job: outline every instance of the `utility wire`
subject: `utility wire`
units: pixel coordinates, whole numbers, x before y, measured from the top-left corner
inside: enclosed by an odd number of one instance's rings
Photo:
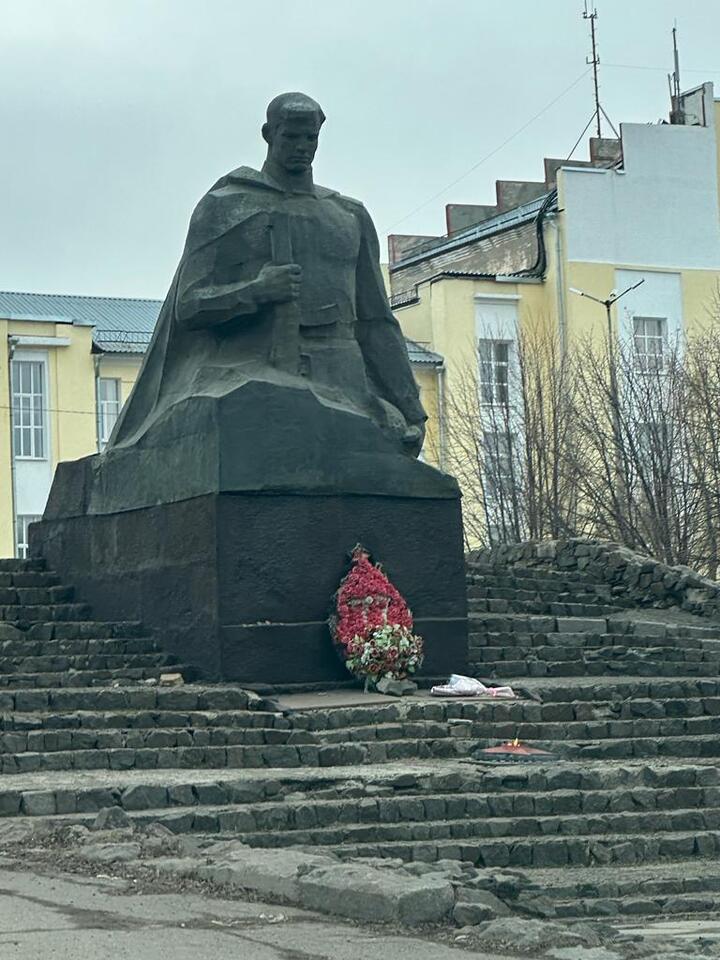
[[[594,110],[589,119],[576,141],[570,152],[566,157],[566,161],[569,161],[596,117],[596,113]]]
[[[618,131],[602,105],[600,105],[600,109],[605,118],[613,131],[617,139],[620,139],[620,135]]]
[[[84,415],[97,416],[98,412],[97,410],[76,410],[64,408],[41,407],[42,413],[51,414],[63,414]],[[0,410],[5,411],[12,411],[14,408],[8,404],[0,404]],[[13,426],[20,428],[20,424],[15,423]]]
[[[568,86],[550,101],[546,105],[490,152],[484,156],[460,176],[391,225],[383,229],[383,233],[389,232],[402,223],[440,197],[463,180],[482,165],[498,153],[513,140],[523,132],[582,81],[590,71],[590,66]]]
[[[603,67],[652,71],[660,71],[664,73],[668,73],[668,68],[664,66],[629,64],[608,63],[603,61]],[[691,69],[683,67],[683,73],[714,74],[720,74],[720,70],[716,69],[711,70]]]

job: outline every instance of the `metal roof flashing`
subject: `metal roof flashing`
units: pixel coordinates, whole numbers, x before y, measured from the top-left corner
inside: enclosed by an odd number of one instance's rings
[[[389,271],[394,272],[410,265],[436,256],[440,253],[460,247],[482,238],[511,229],[524,223],[534,220],[554,191],[547,193],[527,203],[514,208],[480,223],[459,234],[443,238],[431,247],[389,265]]]
[[[93,353],[131,357],[145,354],[151,341],[163,301],[146,299],[34,293],[11,291],[0,291],[0,319],[60,323],[88,327],[92,327]],[[443,363],[443,358],[413,341],[406,340],[411,362],[437,365]]]

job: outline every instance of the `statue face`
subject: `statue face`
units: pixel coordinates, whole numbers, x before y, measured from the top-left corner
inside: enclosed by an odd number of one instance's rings
[[[269,156],[280,166],[290,173],[302,173],[311,167],[318,146],[319,126],[315,117],[308,117],[287,118],[278,123],[269,134]]]

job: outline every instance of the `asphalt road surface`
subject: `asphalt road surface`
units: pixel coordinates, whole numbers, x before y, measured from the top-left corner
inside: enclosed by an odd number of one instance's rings
[[[506,960],[495,955],[460,949],[409,936],[367,930],[289,907],[211,898],[194,893],[156,893],[134,892],[132,883],[125,880],[71,875],[42,875],[5,868],[0,861],[0,959],[5,960],[199,960]]]

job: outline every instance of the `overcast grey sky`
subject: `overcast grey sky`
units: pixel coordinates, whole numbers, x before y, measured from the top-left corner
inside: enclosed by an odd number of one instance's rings
[[[0,0],[0,289],[163,297],[183,245],[188,218],[196,201],[218,176],[240,164],[260,166],[265,155],[259,132],[266,103],[280,91],[298,89],[318,99],[328,114],[314,171],[318,182],[364,200],[374,218],[384,247],[387,232],[442,233],[445,202],[493,202],[495,178],[542,178],[542,156],[566,156],[592,112],[592,79],[584,62],[590,43],[579,0],[129,0]],[[720,0],[597,0],[602,98],[613,121],[654,121],[668,112],[666,72],[671,66],[671,27],[678,20],[683,87],[714,79],[720,90]],[[465,174],[565,91],[564,95],[501,150]],[[461,176],[462,180],[429,204],[424,202]]]

